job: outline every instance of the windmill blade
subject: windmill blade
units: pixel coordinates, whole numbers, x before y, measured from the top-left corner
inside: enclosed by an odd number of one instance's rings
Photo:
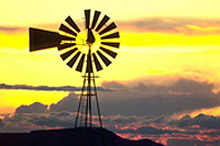
[[[100,15],[100,12],[99,11],[95,11],[95,12],[92,23],[91,29],[94,29]]]
[[[106,15],[105,15],[95,30],[98,32],[102,27],[104,25],[105,25],[110,18]]]
[[[81,53],[81,52],[78,52],[67,64],[71,69],[80,55]]]
[[[66,52],[61,55],[60,55],[63,60],[65,60],[77,50],[79,49],[77,48],[73,48],[75,49],[72,49]]]
[[[76,71],[82,72],[83,64],[84,64],[85,54],[83,54],[82,57],[81,57],[76,69]]]
[[[98,50],[97,52],[99,56],[105,64],[107,66],[109,66],[111,63],[111,61],[107,58]]]
[[[119,32],[116,32],[102,37],[100,38],[102,39],[108,39],[119,38]]]
[[[87,62],[86,73],[89,72],[89,73],[93,73],[93,69],[92,64],[91,55],[89,53],[87,56]]]
[[[110,42],[101,42],[101,44],[113,47],[118,48],[119,48],[120,43]]]
[[[36,51],[44,49],[46,49],[58,46],[58,45],[61,41],[59,33],[49,31],[45,30],[38,29],[34,28],[29,28],[29,51]]]
[[[113,21],[110,25],[109,25],[99,33],[101,35],[107,32],[112,30],[113,29],[117,27]]]
[[[73,31],[63,24],[62,23],[59,29],[60,30],[69,34],[74,35],[72,36],[77,36],[77,34]]]
[[[71,27],[79,33],[80,31],[79,27],[77,25],[69,15],[65,20]]]
[[[88,30],[90,23],[90,9],[84,11],[85,15],[85,26]]]
[[[63,40],[71,41],[75,41],[75,38],[67,36],[61,35],[60,34],[60,39]]]
[[[118,54],[114,52],[105,48],[101,47],[100,48],[101,50],[105,52],[105,53],[109,55],[113,58],[115,58],[117,55]]]
[[[59,51],[64,49],[77,45],[74,43],[66,43],[58,45],[58,49]]]
[[[103,69],[99,61],[98,60],[97,55],[96,57],[95,53],[91,54],[93,55],[94,63],[95,61],[96,70],[99,71]]]

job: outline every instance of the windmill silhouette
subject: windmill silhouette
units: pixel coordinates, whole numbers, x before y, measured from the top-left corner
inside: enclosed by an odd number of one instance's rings
[[[30,42],[30,52],[42,50],[57,47],[59,52],[61,52],[60,56],[65,63],[71,68],[73,68],[77,71],[83,73],[83,85],[81,91],[75,122],[75,128],[83,128],[85,129],[92,128],[93,124],[93,118],[96,117],[93,113],[94,109],[92,107],[92,98],[95,98],[96,107],[98,116],[98,125],[101,129],[103,127],[99,104],[98,100],[96,84],[95,80],[98,76],[95,75],[96,72],[103,70],[103,67],[107,67],[111,64],[113,59],[117,57],[117,51],[120,45],[119,40],[119,33],[116,28],[117,28],[116,24],[113,22],[108,23],[110,19],[110,16],[105,15],[99,20],[101,13],[100,11],[95,11],[91,22],[90,24],[91,9],[86,9],[88,10],[84,10],[85,20],[84,18],[85,23],[84,27],[80,28],[74,20],[69,16],[65,19],[65,24],[61,24],[59,28],[60,32],[55,32],[34,28],[29,28]]]

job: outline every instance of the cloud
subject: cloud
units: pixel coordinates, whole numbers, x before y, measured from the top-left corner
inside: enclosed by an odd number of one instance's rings
[[[189,35],[200,35],[215,34],[219,34],[220,32],[220,20],[218,19],[191,18],[167,17],[147,17],[149,18],[144,18],[136,20],[120,21],[117,22],[117,23],[122,31],[127,31],[150,32],[154,32],[173,33],[179,33]],[[0,26],[0,32],[11,33],[17,33],[24,32],[26,33],[28,29],[27,27],[17,26]],[[59,23],[56,23],[52,24],[46,24],[40,25],[37,27],[44,29],[49,29],[58,30],[58,28],[60,24]]]
[[[201,95],[205,95],[209,96],[214,94],[213,93],[212,91],[214,87],[214,85],[209,83],[200,83],[192,80],[180,79],[180,80],[170,87],[170,90],[174,92],[187,93],[192,94],[196,95],[194,94]]]
[[[109,89],[116,90],[120,90],[127,89],[127,87],[115,81],[112,81],[108,82],[104,82],[102,83],[102,87]]]
[[[170,146],[218,146],[219,144],[219,140],[214,141],[210,142],[206,142],[197,140],[189,140],[183,139],[185,140],[175,139],[171,139],[167,141],[167,145]]]
[[[140,127],[136,129],[119,129],[121,130],[117,129],[118,134],[119,133],[125,133],[136,134],[140,134],[147,135],[145,134],[152,135],[156,135],[169,134],[173,134],[180,133],[180,131],[174,130],[165,130],[149,126],[144,126]]]
[[[172,116],[206,108],[210,108],[220,106],[220,99],[219,93],[215,94],[211,91],[214,87],[213,84],[186,79],[180,79],[168,85],[147,84],[143,82],[139,84],[129,83],[129,85],[124,85],[118,82],[104,82],[102,87],[107,88],[115,92],[98,92],[99,99],[103,116],[104,127],[120,135],[130,138],[149,138],[155,141],[162,142],[167,142],[170,146],[186,140],[186,144],[197,144],[204,143],[213,145],[220,141],[220,117],[210,116],[202,114],[195,117],[191,117],[187,115],[179,119]],[[57,103],[49,105],[44,105],[40,103],[35,103],[31,105],[22,106],[18,107],[15,114],[11,116],[4,116],[0,130],[1,132],[26,131],[41,129],[68,128],[73,127],[74,121],[79,99],[77,94],[71,93]]]
[[[216,19],[206,19],[186,18],[166,17],[150,17],[152,18],[147,18],[136,20],[118,22],[119,26],[124,30],[146,32],[154,32],[173,33],[179,33],[189,35],[200,35],[215,34],[219,34],[220,32],[220,20]]]
[[[174,120],[170,122],[170,125],[175,125],[179,127],[191,127],[197,125],[195,126],[199,126],[199,128],[206,129],[216,129],[220,130],[220,117],[208,116],[209,115],[200,114],[199,115],[193,118],[192,118],[189,116],[185,116],[179,120]]]
[[[62,127],[68,128],[72,128],[73,126],[73,114],[66,112],[62,112],[58,113],[50,113],[49,115],[41,116],[37,116],[34,118],[29,119],[28,122],[29,122],[37,126],[44,126],[54,128],[59,127],[64,128]]]
[[[81,88],[72,86],[61,86],[57,87],[43,86],[38,86],[22,85],[14,85],[0,84],[0,89],[14,89],[29,90],[45,91],[81,91]],[[101,87],[97,87],[97,90],[102,91],[110,91],[109,89],[105,89]]]
[[[12,26],[0,26],[0,32],[6,33],[9,34],[14,34],[23,33],[27,31],[27,28],[26,27]]]
[[[206,115],[199,115],[193,118],[188,116],[184,118],[180,119],[170,119],[170,117],[164,116],[154,117],[156,116],[134,116],[116,115],[111,116],[104,116],[103,121],[104,123],[104,127],[114,132],[127,138],[136,138],[137,136],[141,136],[138,138],[147,138],[151,139],[155,141],[159,141],[165,138],[167,143],[172,146],[174,146],[174,143],[177,143],[186,141],[186,144],[190,144],[204,143],[213,145],[220,141],[220,129],[212,129],[215,127],[207,127],[209,126],[202,127],[202,125],[213,124],[220,122],[220,117],[213,117]],[[47,113],[16,113],[11,116],[6,116],[2,121],[3,124],[0,127],[0,132],[27,132],[33,130],[47,129],[64,128],[73,128],[75,113],[71,112],[49,112]],[[188,122],[182,123],[182,125],[174,124],[182,121],[184,119],[188,119]],[[198,124],[198,121],[202,121],[201,126],[194,126],[191,124]],[[197,123],[193,122],[197,120]]]
[[[29,27],[21,26],[8,26],[0,25],[0,32],[6,33],[11,35],[12,34],[23,34],[28,32]],[[55,24],[44,24],[38,25],[38,28],[43,28],[43,29],[45,28],[46,30],[51,29],[57,30],[58,32],[59,24],[57,23],[53,23]]]
[[[213,107],[220,106],[220,101],[219,94],[214,94],[212,91],[213,85],[205,82],[200,83],[192,80],[182,79],[170,85],[146,85],[141,83],[135,87],[128,87],[124,89],[113,92],[99,92],[99,98],[102,111],[103,115],[113,115],[117,114],[126,115],[152,115],[156,116],[163,115],[169,115],[173,114],[178,113],[188,112],[205,108],[209,108]]]
[[[38,102],[36,102],[28,106],[24,105],[19,106],[16,110],[15,113],[46,113],[47,111],[47,107],[49,106],[45,105],[44,105]]]
[[[212,91],[214,85],[209,83],[203,82],[198,82],[191,80],[181,79],[170,85],[156,85],[140,83],[134,87],[130,85],[126,86],[116,82],[104,82],[98,94],[98,98],[100,103],[101,111],[103,115],[134,115],[159,116],[166,115],[181,114],[186,112],[189,113],[196,110],[200,110],[206,108],[211,108],[215,107],[220,106],[220,101],[219,94],[214,94]],[[49,111],[57,112],[61,112],[65,111],[70,112],[76,112],[78,105],[79,100],[78,95],[71,93],[58,102],[47,106],[50,107]],[[79,89],[75,87],[67,87],[69,88],[61,87],[48,87],[44,86],[36,87],[23,86],[17,85],[19,86],[13,86],[12,88],[24,89],[25,88],[39,90],[56,90],[60,91],[77,90]],[[5,88],[11,88],[10,86]]]
[[[0,133],[5,132],[29,132],[35,130],[47,129],[64,128],[71,128],[73,127],[74,117],[74,113],[64,112],[48,112],[42,113],[40,112],[36,113],[31,112],[27,113],[15,113],[12,115],[5,115],[3,119],[0,120],[2,120],[2,124],[0,124]]]
[[[4,120],[0,119],[0,127],[4,126],[3,125],[3,121]]]
[[[79,98],[78,100],[78,95],[74,94],[75,93],[71,93],[66,97],[65,97],[61,100],[55,104],[51,104],[50,107],[50,111],[54,112],[58,112],[65,111],[72,112],[76,111],[78,104],[79,100],[78,102]]]

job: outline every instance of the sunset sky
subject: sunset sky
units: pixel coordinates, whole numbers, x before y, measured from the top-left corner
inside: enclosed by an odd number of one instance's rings
[[[171,146],[178,143],[179,146],[187,141],[187,146],[192,143],[206,146],[205,144],[213,146],[220,143],[220,137],[211,133],[220,133],[220,125],[212,126],[206,123],[196,122],[197,119],[202,119],[201,121],[209,120],[214,118],[214,122],[220,123],[220,19],[220,0],[137,0],[133,1],[121,0],[113,0],[109,1],[99,0],[61,0],[40,0],[36,1],[24,0],[15,1],[11,0],[4,1],[0,0],[0,94],[0,113],[2,118],[2,122],[10,127],[10,117],[12,121],[15,116],[8,117],[8,114],[13,114],[18,107],[22,105],[30,105],[37,101],[42,105],[49,105],[46,110],[50,111],[49,107],[53,104],[57,106],[64,101],[63,97],[77,99],[75,92],[63,91],[40,91],[35,87],[39,86],[52,87],[70,86],[79,87],[82,85],[82,81],[81,74],[71,69],[63,63],[56,48],[46,50],[37,52],[29,52],[29,42],[28,27],[35,27],[57,32],[60,24],[64,22],[65,18],[70,15],[76,22],[84,17],[84,9],[98,10],[112,18],[117,25],[120,32],[120,41],[121,45],[116,58],[109,67],[98,73],[99,77],[97,80],[98,86],[108,89],[115,89],[115,93],[101,92],[99,97],[104,107],[102,112],[106,117],[106,128],[110,121],[128,120],[127,127],[121,123],[121,125],[115,122],[115,128],[109,127],[120,135],[129,138],[137,139],[146,137]],[[145,126],[145,131],[126,132],[129,124],[133,129],[129,131]],[[38,128],[36,124],[31,123],[34,128],[21,127],[17,128],[18,131],[26,131]],[[106,103],[111,103],[116,105],[123,104],[120,109],[111,111],[111,107]],[[132,106],[132,101],[136,101],[136,107],[144,103],[142,110]],[[0,127],[0,131],[14,131],[6,126]],[[183,125],[188,121],[194,123],[190,125]],[[125,109],[129,109],[134,112],[127,113]],[[146,116],[154,117],[150,121]],[[32,91],[25,88],[32,86]],[[193,131],[186,131],[190,126]],[[45,116],[50,118],[48,111]],[[198,134],[191,134],[197,130]],[[157,118],[161,123],[155,122]],[[73,112],[76,107],[68,112]],[[24,89],[18,89],[20,85]],[[147,134],[150,130],[153,133]],[[167,117],[162,119],[159,117]],[[172,139],[169,144],[169,139]]]

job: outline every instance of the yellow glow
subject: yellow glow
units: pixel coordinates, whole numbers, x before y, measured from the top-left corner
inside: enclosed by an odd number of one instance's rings
[[[14,107],[16,106],[10,107],[7,105],[3,105],[5,106],[1,106],[0,109],[0,114],[1,114],[7,114],[14,113],[16,108]],[[0,116],[0,118],[4,118],[4,116],[1,117],[1,115]]]
[[[215,59],[220,57],[219,43],[220,36],[216,35],[200,36],[190,36],[192,37],[176,34],[152,33],[125,33],[121,32],[121,47],[118,51],[119,53],[117,57],[110,66],[99,73],[101,77],[98,81],[99,85],[104,81],[118,80],[122,81],[127,80],[131,80],[148,76],[170,75],[171,76],[184,76],[191,77],[199,75],[201,80],[208,80],[216,83],[220,82],[218,73],[220,62]],[[1,82],[11,84],[13,85],[16,80],[16,84],[41,85],[46,85],[55,86],[66,85],[81,86],[82,79],[78,73],[66,66],[59,56],[60,53],[57,52],[56,48],[37,52],[28,52],[28,48],[22,49],[8,49],[4,48],[0,50],[0,66],[5,69],[1,71]],[[28,47],[26,41],[25,37],[20,41],[19,45]]]
[[[66,92],[47,91],[40,91],[42,92],[36,91],[18,90],[5,90],[1,89],[0,92],[1,96],[0,109],[2,109],[0,112],[0,113],[4,113],[4,111],[9,112],[10,112],[14,111],[15,107],[17,107],[21,105],[21,104],[26,105],[32,104],[34,102],[40,102],[44,104],[48,104],[55,103],[62,99],[64,97],[68,95],[70,93]]]
[[[218,26],[212,27],[202,27],[194,25],[188,25],[188,28],[198,31],[204,32],[208,33],[206,32],[215,32],[219,31],[219,26],[217,27]]]
[[[202,114],[216,116],[220,116],[220,107],[216,107],[214,108],[204,109],[197,111],[194,112],[189,115],[192,117],[194,117],[202,113]]]
[[[121,33],[121,41],[123,45],[132,46],[142,46],[159,47],[178,47],[185,48],[194,46],[196,49],[197,47],[196,46],[203,46],[212,45],[212,46],[216,45],[220,45],[220,35],[213,35],[193,36],[187,36],[182,34],[178,34],[166,33],[160,32],[162,33]],[[183,50],[179,50],[180,52]]]
[[[21,49],[22,47],[22,49],[27,47],[28,43],[28,35],[26,34],[16,34],[12,35],[3,33],[0,33],[0,48],[17,48]]]

